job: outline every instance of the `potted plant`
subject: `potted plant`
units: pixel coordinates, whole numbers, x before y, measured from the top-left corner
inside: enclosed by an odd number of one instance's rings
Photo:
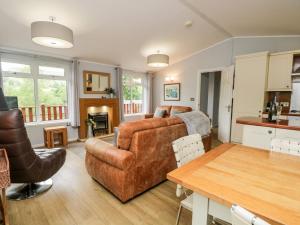
[[[112,88],[107,88],[105,90],[106,94],[107,94],[111,97],[109,98],[113,98],[115,94],[115,90]]]

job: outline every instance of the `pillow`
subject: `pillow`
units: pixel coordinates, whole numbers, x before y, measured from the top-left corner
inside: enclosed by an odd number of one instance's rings
[[[153,117],[156,118],[163,118],[167,111],[163,109],[157,108],[156,109]]]

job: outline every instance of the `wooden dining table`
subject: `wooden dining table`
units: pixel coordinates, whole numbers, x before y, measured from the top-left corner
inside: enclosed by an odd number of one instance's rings
[[[209,214],[230,223],[231,219],[230,208],[234,203],[248,210],[272,224],[300,225],[300,157],[292,155],[239,145],[231,144],[223,144],[179,168],[167,174],[168,179],[193,191],[193,202],[192,225],[207,225],[207,215]]]

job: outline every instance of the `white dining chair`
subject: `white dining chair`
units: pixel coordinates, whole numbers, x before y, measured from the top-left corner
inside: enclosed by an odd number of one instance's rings
[[[273,138],[271,141],[271,151],[284,153],[293,155],[297,155],[300,156],[300,141],[295,139],[287,138]]]
[[[194,159],[199,156],[205,153],[204,148],[202,141],[201,135],[199,134],[194,134],[192,135],[186,136],[176,140],[172,144],[176,159],[177,165],[177,167],[180,167]],[[183,193],[185,194],[185,198],[181,201],[178,212],[176,221],[176,225],[179,223],[180,216],[182,208],[182,207],[191,211],[192,211],[193,199],[193,194],[188,195],[186,191],[181,185],[177,185],[176,194],[177,197],[180,197]]]
[[[232,224],[233,225],[270,225],[270,224],[258,217],[253,214],[245,209],[237,205],[233,205],[231,208]]]

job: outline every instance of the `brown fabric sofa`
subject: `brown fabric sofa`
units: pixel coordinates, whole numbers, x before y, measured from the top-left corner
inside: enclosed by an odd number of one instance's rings
[[[125,122],[119,126],[118,145],[117,147],[102,141],[94,138],[87,140],[86,145],[86,156],[85,161],[87,170],[90,176],[96,180],[115,195],[123,202],[125,202],[152,187],[158,184],[166,179],[166,174],[176,168],[176,162],[171,143],[175,140],[179,138],[187,135],[187,130],[185,125],[180,118],[174,117],[169,118],[156,118],[130,122]],[[206,150],[210,150],[211,141],[210,136],[202,137]]]
[[[183,112],[188,112],[192,111],[192,108],[191,107],[181,106],[158,106],[160,107],[156,107],[163,110],[166,110],[166,115],[165,113],[164,118],[170,117],[170,114],[171,116],[173,111],[180,112],[185,113]],[[153,118],[154,114],[155,113],[151,113],[149,114],[145,114],[145,119],[152,118]]]

